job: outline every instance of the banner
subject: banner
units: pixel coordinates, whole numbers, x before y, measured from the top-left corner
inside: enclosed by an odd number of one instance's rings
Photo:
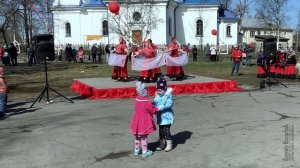
[[[132,70],[141,71],[153,69],[157,68],[161,66],[165,65],[165,60],[164,58],[167,53],[157,53],[156,57],[154,58],[145,58],[145,56],[141,56],[135,57],[132,58]]]
[[[86,35],[86,40],[88,41],[97,40],[101,40],[102,39],[102,35]]]
[[[127,55],[121,55],[113,53],[110,53],[109,59],[108,61],[108,65],[113,66],[117,66],[124,67]]]
[[[188,56],[185,52],[184,54],[180,54],[180,56],[178,57],[171,57],[169,54],[166,58],[166,65],[169,66],[183,66],[187,64],[188,62]]]

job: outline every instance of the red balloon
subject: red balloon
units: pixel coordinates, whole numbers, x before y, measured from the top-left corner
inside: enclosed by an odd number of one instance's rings
[[[217,35],[217,30],[216,29],[212,29],[211,32],[212,35]]]
[[[109,11],[114,14],[118,14],[120,9],[120,6],[118,2],[110,2],[108,6]]]

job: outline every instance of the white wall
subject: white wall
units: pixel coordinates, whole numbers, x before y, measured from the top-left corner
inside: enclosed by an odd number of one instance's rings
[[[174,22],[175,18],[173,12],[177,5],[174,3],[170,3],[167,10],[165,2],[157,5],[157,16],[162,18],[163,22],[158,25],[157,29],[153,30],[147,38],[151,38],[155,44],[168,44],[171,37],[176,35],[178,41],[182,44],[200,45],[202,39],[202,45],[211,44],[217,44],[217,38],[219,35],[219,41],[220,45],[229,45],[236,44],[238,39],[238,22],[233,22],[231,23],[222,21],[220,25],[219,24],[218,36],[215,36],[211,34],[211,29],[218,29],[217,16],[217,12],[218,8],[215,6],[207,6],[204,8],[188,8],[185,6],[178,7],[176,11],[176,31],[175,33]],[[108,21],[112,21],[110,13],[106,11],[106,8],[99,8],[98,10],[90,9],[85,12],[75,11],[54,11],[54,23],[55,43],[56,45],[69,43],[74,44],[85,44],[89,43],[90,45],[96,43],[98,44],[103,43],[117,44],[119,37],[117,34],[113,34],[110,30],[108,37],[102,37],[102,39],[97,41],[86,41],[86,35],[102,35],[102,21],[107,19],[107,14],[109,14]],[[204,28],[203,30],[204,36],[201,38],[196,36],[196,19],[202,19]],[[65,24],[67,20],[71,25],[71,37],[65,37]],[[231,24],[232,37],[226,37],[226,25]],[[169,33],[168,22],[169,17],[171,20],[171,33]],[[74,5],[74,1],[63,0],[60,2],[66,4],[72,2]]]
[[[152,31],[149,36],[149,38],[151,38],[153,42],[153,43],[158,44],[167,44],[167,37],[166,39],[167,33],[167,27],[166,10],[166,6],[164,5],[160,5],[155,8],[159,8],[157,16],[161,18],[162,20],[163,21],[159,24],[158,25],[156,29],[152,30]]]
[[[106,17],[106,11],[93,10],[89,10],[88,9],[87,14],[82,14],[78,11],[65,11],[61,12],[57,11],[54,12],[54,21],[55,45],[70,43],[73,44],[92,44],[96,43],[98,44],[103,43],[107,43],[107,37],[103,37],[101,40],[91,41],[87,41],[86,39],[86,35],[102,35],[102,21],[107,18]],[[65,23],[68,22],[71,24],[71,36],[69,37],[68,38],[65,34]]]
[[[181,7],[177,9],[176,14],[176,35],[177,39],[180,43],[185,44],[189,43],[192,45],[200,45],[201,40],[203,45],[207,43],[212,44],[216,44],[217,42],[217,36],[215,36],[211,35],[211,30],[213,29],[217,29],[217,12],[218,8],[216,7],[200,8],[191,8],[187,9],[186,7]],[[197,19],[202,19],[203,23],[203,35],[202,40],[200,36],[196,36],[196,20],[199,20]]]
[[[219,36],[219,44],[222,45],[228,45],[230,46],[238,43],[238,23],[236,22],[225,21],[221,21],[220,25],[219,26],[219,32],[218,30]],[[229,37],[227,37],[226,32],[226,30],[227,26],[231,26],[231,36]]]

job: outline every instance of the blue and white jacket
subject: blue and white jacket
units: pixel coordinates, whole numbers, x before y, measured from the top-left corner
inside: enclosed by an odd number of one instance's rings
[[[153,102],[155,106],[159,108],[160,111],[157,112],[157,124],[160,125],[166,125],[173,124],[174,122],[174,115],[172,107],[174,100],[173,102],[172,88],[167,88],[167,90],[165,94],[161,96],[157,95],[155,97]]]

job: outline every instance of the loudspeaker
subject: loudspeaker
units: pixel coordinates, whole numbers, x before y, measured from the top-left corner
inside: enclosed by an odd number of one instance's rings
[[[54,43],[53,35],[49,34],[39,34],[41,35],[37,35],[32,39],[34,39],[35,49],[35,57],[40,61],[53,61],[55,60],[55,56]]]
[[[267,57],[271,57],[276,55],[277,48],[277,44],[276,41],[272,40],[264,40],[263,47],[264,55]]]
[[[53,61],[55,60],[55,56],[54,43],[46,41],[40,41],[37,46],[35,53],[36,54],[36,58],[41,61]]]

